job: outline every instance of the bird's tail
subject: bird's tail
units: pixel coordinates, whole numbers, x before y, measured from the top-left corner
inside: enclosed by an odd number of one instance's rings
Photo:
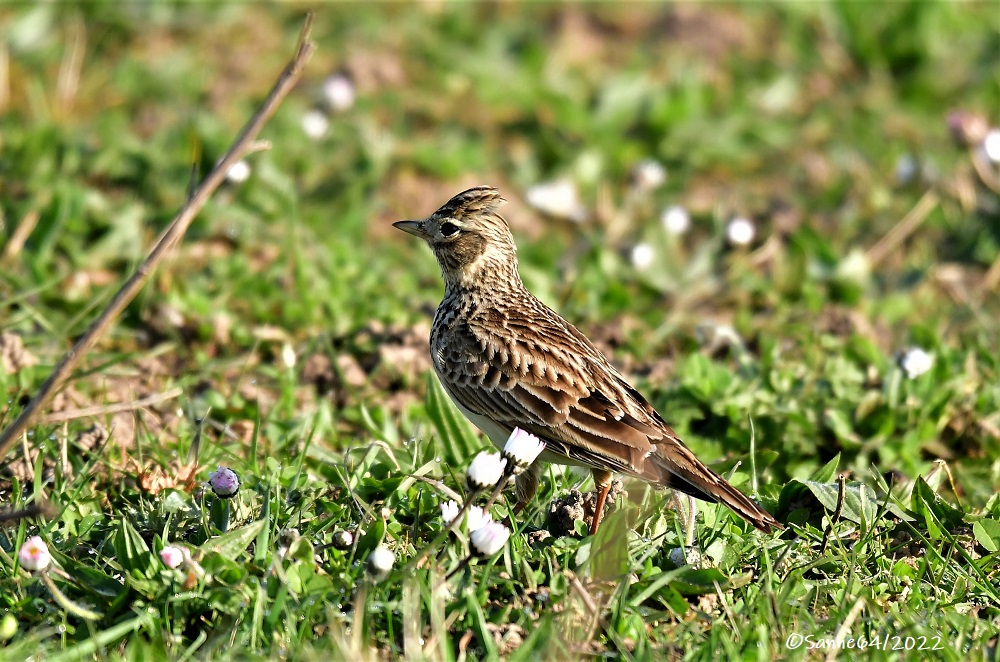
[[[650,458],[652,467],[659,471],[659,476],[653,478],[663,486],[667,486],[708,502],[722,503],[758,529],[766,533],[785,528],[776,519],[730,484],[726,480],[695,457],[693,453],[677,438],[673,438],[657,445],[657,449]]]

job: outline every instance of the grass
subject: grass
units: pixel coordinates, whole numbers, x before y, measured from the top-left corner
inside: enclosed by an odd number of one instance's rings
[[[974,168],[975,150],[955,145],[946,123],[958,109],[1000,123],[1000,35],[991,4],[911,3],[878,6],[852,3],[733,6],[335,5],[321,7],[313,35],[320,46],[303,83],[266,129],[274,149],[251,156],[249,181],[227,184],[50,410],[70,420],[37,424],[2,468],[0,500],[7,511],[48,503],[52,511],[0,527],[0,632],[3,659],[430,658],[814,659],[828,654],[794,638],[879,640],[872,659],[995,659],[1000,621],[1000,383],[998,270],[1000,199]],[[26,350],[0,370],[0,424],[9,423],[184,201],[193,163],[203,172],[215,162],[290,54],[301,16],[292,6],[161,4],[15,5],[0,9],[6,86],[0,89],[0,330]],[[668,495],[632,482],[598,535],[545,536],[550,503],[588,482],[555,466],[503,552],[445,579],[467,556],[463,535],[433,550],[429,567],[403,571],[441,532],[440,503],[462,487],[464,468],[486,442],[451,407],[427,369],[426,332],[442,288],[433,257],[388,224],[425,215],[469,184],[501,187],[528,286],[598,342],[696,452],[790,525],[783,535],[760,536],[721,507],[699,504],[695,543],[706,563],[675,569],[669,558],[685,537]],[[323,80],[340,69],[351,73],[358,97],[317,140],[302,132],[302,117],[321,104]],[[541,214],[526,202],[532,186],[562,178],[573,181],[588,220],[579,223]],[[18,567],[17,550],[31,534],[43,537],[61,570],[44,578]],[[201,485],[219,464],[236,469],[244,486],[227,507]],[[165,568],[157,554],[167,544],[189,547],[204,574]],[[366,576],[365,559],[381,543],[396,554],[396,568],[381,582]],[[752,219],[758,234],[749,248],[728,245],[725,226],[737,214]],[[650,190],[637,186],[632,173],[645,158],[665,165],[667,182]],[[75,409],[127,403],[180,388],[182,394],[126,411],[74,416]],[[691,229],[681,236],[664,232],[659,212],[675,203],[691,212]],[[897,360],[911,346],[933,354],[930,371],[910,379]],[[631,259],[639,243],[653,253],[647,267]]]

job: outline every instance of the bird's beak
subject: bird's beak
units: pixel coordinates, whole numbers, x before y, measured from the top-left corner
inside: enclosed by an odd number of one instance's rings
[[[393,226],[402,231],[420,238],[424,239],[428,238],[424,230],[424,221],[402,220],[393,223]]]

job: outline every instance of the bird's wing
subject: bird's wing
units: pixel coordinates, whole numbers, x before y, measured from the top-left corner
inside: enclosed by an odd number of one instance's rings
[[[501,323],[473,318],[451,328],[446,342],[439,349],[434,362],[441,380],[454,398],[470,412],[488,417],[505,428],[521,427],[546,441],[548,451],[564,455],[572,461],[601,469],[645,476],[647,460],[655,449],[655,441],[671,433],[649,404],[621,378],[596,348],[579,331],[559,318],[537,315],[518,317],[507,315]]]

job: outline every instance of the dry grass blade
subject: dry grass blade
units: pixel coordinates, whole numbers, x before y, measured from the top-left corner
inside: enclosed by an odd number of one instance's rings
[[[36,394],[19,415],[0,435],[0,460],[5,456],[16,439],[35,419],[38,413],[69,377],[75,368],[126,306],[131,302],[145,284],[156,267],[183,236],[190,224],[213,193],[223,182],[229,169],[249,152],[260,148],[255,138],[283,100],[296,84],[315,48],[314,44],[308,40],[312,24],[312,14],[308,14],[303,27],[295,55],[282,72],[268,96],[224,156],[190,197],[185,205],[160,237],[147,257],[116,294],[105,309],[61,360]]]
[[[867,256],[871,265],[878,265],[896,248],[919,227],[938,203],[938,197],[934,191],[928,191],[921,198],[910,212],[873,246],[867,252]]]
[[[155,394],[133,401],[68,410],[47,415],[40,418],[38,422],[42,424],[50,424],[63,422],[80,418],[105,415],[131,411],[176,398],[182,394],[183,390],[179,386],[162,393]]]

